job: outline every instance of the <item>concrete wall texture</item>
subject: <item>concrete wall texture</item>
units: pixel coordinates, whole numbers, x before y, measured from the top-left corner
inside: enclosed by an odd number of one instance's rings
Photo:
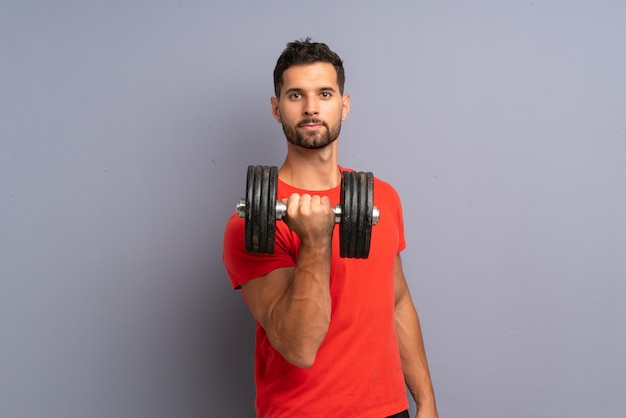
[[[372,172],[395,185],[403,199],[408,247],[404,255],[405,269],[421,318],[441,416],[505,418],[603,417],[622,418],[626,412],[626,144],[626,3],[619,1],[321,1],[313,3],[228,0],[75,1],[1,0],[0,5],[0,416],[6,418],[253,417],[253,320],[238,292],[231,290],[220,257],[224,224],[244,190],[247,164],[281,164],[285,151],[283,134],[270,113],[273,64],[288,41],[307,36],[327,43],[344,57],[353,108],[340,136],[341,165]]]

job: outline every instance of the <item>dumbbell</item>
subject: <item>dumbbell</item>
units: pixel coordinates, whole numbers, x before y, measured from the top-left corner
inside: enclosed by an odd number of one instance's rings
[[[286,212],[286,205],[277,199],[278,168],[274,166],[249,165],[247,170],[246,197],[240,200],[236,207],[236,212],[241,218],[245,218],[245,243],[246,251],[254,253],[274,253],[274,246],[276,221],[282,219]],[[335,222],[339,224],[340,256],[346,258],[367,258],[369,254],[372,228],[378,222],[380,214],[378,210],[373,204],[373,191],[374,177],[371,172],[354,172],[342,171],[340,194],[340,204],[332,208],[335,215]]]

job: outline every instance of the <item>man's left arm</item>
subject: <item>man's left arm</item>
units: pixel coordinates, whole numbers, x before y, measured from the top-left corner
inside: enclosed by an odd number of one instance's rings
[[[426,357],[418,315],[413,303],[402,267],[400,255],[396,255],[394,268],[395,286],[395,325],[405,382],[416,403],[418,411],[415,418],[437,418],[438,416],[433,388]]]

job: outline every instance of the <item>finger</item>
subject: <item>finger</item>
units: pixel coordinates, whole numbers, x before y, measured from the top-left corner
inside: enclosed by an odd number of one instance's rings
[[[286,200],[287,207],[294,207],[298,205],[300,200],[300,195],[296,193],[294,193],[290,195]]]
[[[313,195],[315,196],[311,196],[310,203],[311,206],[317,206],[321,204],[321,197],[318,195]]]
[[[304,194],[300,196],[299,204],[297,208],[297,210],[300,214],[304,215],[308,215],[311,213],[312,203],[312,196],[308,194]]]
[[[300,196],[300,205],[303,206],[307,206],[311,204],[311,202],[312,196],[308,194],[304,194]]]

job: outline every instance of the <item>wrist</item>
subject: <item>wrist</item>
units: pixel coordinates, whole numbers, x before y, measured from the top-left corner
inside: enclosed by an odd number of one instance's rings
[[[434,397],[421,398],[418,402],[416,399],[416,406],[418,412],[428,412],[428,416],[437,417],[437,412],[436,403]]]

